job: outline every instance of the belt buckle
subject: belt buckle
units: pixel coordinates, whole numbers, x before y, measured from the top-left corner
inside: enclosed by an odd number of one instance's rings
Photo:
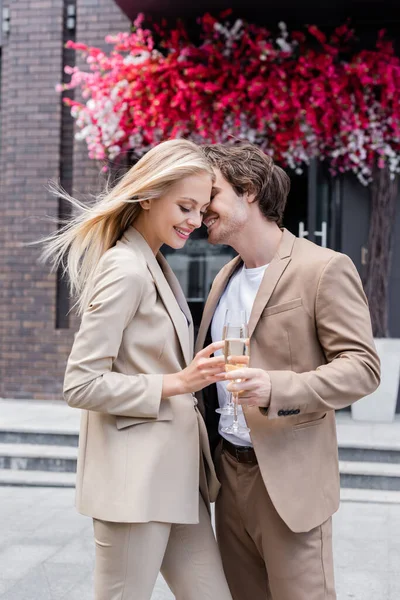
[[[235,451],[236,458],[238,462],[244,462],[248,464],[251,464],[251,461],[247,460],[241,460],[241,457],[243,457],[248,454],[249,449],[245,447],[240,447],[236,446]]]

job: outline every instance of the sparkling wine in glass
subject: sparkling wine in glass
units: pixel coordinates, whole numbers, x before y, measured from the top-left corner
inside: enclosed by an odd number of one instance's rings
[[[249,361],[249,342],[248,327],[245,310],[236,312],[231,311],[227,311],[225,322],[224,333],[225,347],[224,345],[225,367],[227,372],[248,367]],[[238,417],[238,392],[232,393],[233,405],[233,423],[229,426],[222,429],[222,433],[235,434],[249,432],[249,428],[239,424]],[[234,381],[240,382],[240,379]]]
[[[227,309],[225,313],[222,338],[224,341],[226,337],[227,324],[236,322],[246,327],[247,322],[246,311],[242,310],[234,311]],[[215,412],[216,412],[224,416],[234,416],[235,409],[231,392],[228,395],[228,401],[226,405],[221,408],[217,408]],[[230,370],[226,365],[225,370]]]

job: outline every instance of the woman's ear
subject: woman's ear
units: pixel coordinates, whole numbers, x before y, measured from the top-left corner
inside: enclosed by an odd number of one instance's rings
[[[142,209],[147,210],[149,210],[151,206],[151,199],[147,199],[139,202],[140,205]]]

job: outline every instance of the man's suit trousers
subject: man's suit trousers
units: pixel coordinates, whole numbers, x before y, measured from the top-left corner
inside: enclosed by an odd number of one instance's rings
[[[228,583],[234,600],[336,600],[333,568],[331,519],[308,532],[302,533],[295,533],[290,530],[277,513],[266,489],[257,463],[253,464],[240,463],[230,454],[224,449],[217,460],[217,471],[222,487],[216,502],[216,524],[217,538]],[[291,500],[296,503],[296,497]]]

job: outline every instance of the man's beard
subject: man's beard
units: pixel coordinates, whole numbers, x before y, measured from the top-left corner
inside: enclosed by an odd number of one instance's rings
[[[241,228],[241,223],[232,218],[228,223],[222,224],[219,221],[215,232],[211,231],[208,240],[211,245],[231,245],[231,241],[233,241],[235,237],[235,234],[239,232]]]

